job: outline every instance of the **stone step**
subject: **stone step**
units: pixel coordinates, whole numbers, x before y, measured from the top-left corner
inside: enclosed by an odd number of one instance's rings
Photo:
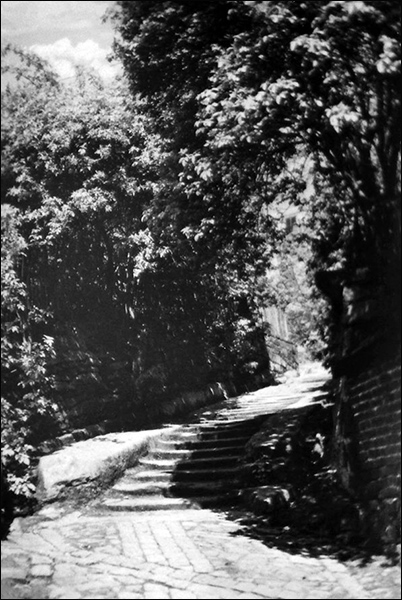
[[[238,456],[213,456],[206,458],[185,458],[184,460],[180,458],[167,458],[165,459],[156,457],[152,454],[139,460],[139,464],[150,469],[155,469],[172,472],[178,470],[193,470],[206,469],[210,468],[214,471],[218,466],[223,468],[232,466],[237,463],[239,459]]]
[[[219,420],[202,422],[197,425],[192,425],[190,430],[183,431],[183,433],[196,433],[201,436],[218,434],[235,437],[238,435],[245,434],[250,431],[258,429],[261,425],[261,423],[265,418],[265,414],[263,419],[257,419],[259,420],[252,419],[240,420],[234,424],[231,420]]]
[[[157,441],[158,443],[170,440],[175,441],[180,441],[184,443],[198,440],[198,432],[195,428],[192,431],[180,429],[180,430],[174,432],[170,434],[168,438],[163,438]]]
[[[234,419],[219,418],[212,421],[211,420],[201,421],[197,429],[202,433],[218,431],[223,433],[237,431],[248,431],[251,429],[255,429],[260,427],[262,419],[261,418],[243,419],[234,420]]]
[[[130,470],[126,471],[126,475],[130,475],[138,481],[143,482],[151,481],[160,482],[171,481],[171,472],[167,471],[159,471],[156,469],[151,470],[141,470],[129,473]]]
[[[237,416],[233,414],[236,409],[230,409],[226,411],[222,411],[219,415],[212,419],[210,418],[201,418],[197,427],[205,428],[206,427],[224,427],[228,429],[245,428],[259,426],[261,420],[264,415],[260,413],[256,414],[247,414],[243,416]],[[224,416],[226,412],[227,416]]]
[[[180,459],[165,459],[165,460],[152,457],[151,455],[139,459],[139,465],[148,469],[152,469],[169,472],[173,471],[176,467]]]
[[[172,482],[197,481],[206,481],[237,480],[241,477],[244,468],[240,465],[236,467],[222,467],[218,468],[198,469],[192,468],[194,469],[183,468],[172,473]]]
[[[246,437],[250,438],[257,430],[258,432],[259,427],[239,428],[234,429],[215,427],[208,428],[203,428],[199,433],[195,441],[214,441],[221,440]]]
[[[188,497],[206,497],[219,495],[220,496],[230,495],[231,497],[240,496],[240,479],[217,479],[213,481],[191,481],[193,480],[172,483],[167,487],[166,492],[169,495]]]
[[[224,455],[218,456],[213,455],[206,458],[195,458],[191,457],[181,462],[177,463],[176,468],[178,470],[193,470],[206,469],[210,468],[213,470],[217,467],[230,467],[238,463],[239,459],[239,455],[229,456]]]
[[[177,449],[154,448],[151,455],[161,459],[179,459],[183,460],[202,459],[224,457],[228,457],[230,456],[240,458],[244,453],[244,446],[234,446],[216,447],[217,446],[203,449],[193,449],[189,448]]]
[[[149,495],[151,496],[134,497],[136,496],[124,496],[117,498],[108,498],[103,501],[101,505],[104,508],[114,511],[149,511],[172,510],[193,508],[201,508],[194,500],[179,498]]]
[[[250,435],[243,435],[243,436],[228,438],[224,438],[219,440],[194,438],[193,440],[174,439],[164,440],[158,440],[158,446],[166,448],[173,447],[193,450],[200,449],[223,449],[229,447],[234,447],[243,448],[250,438]]]
[[[169,482],[162,482],[158,484],[153,482],[146,483],[126,482],[121,481],[111,488],[109,496],[106,500],[109,506],[114,506],[119,505],[122,500],[127,508],[127,501],[133,498],[141,502],[145,499],[145,503],[149,506],[151,496],[153,499],[153,504],[158,507],[166,505],[160,498],[170,498],[186,500],[193,500],[204,507],[211,506],[233,504],[241,499],[241,492],[238,486],[233,482],[222,481],[210,483],[198,482],[190,482],[179,484],[172,484]],[[135,508],[139,503],[135,502]]]
[[[186,491],[190,493],[193,491],[199,495],[206,495],[216,492],[223,493],[238,486],[241,478],[241,469],[230,469],[227,475],[227,469],[215,469],[214,471],[206,470],[198,471],[190,470],[178,473],[178,472],[173,473],[154,470],[146,471],[139,471],[130,475],[124,475],[111,489],[118,493],[137,494],[141,494],[150,489],[150,493],[173,493]],[[210,477],[204,477],[207,472]]]
[[[127,479],[124,477],[113,486],[110,491],[115,494],[119,494],[141,496],[147,495],[164,494],[170,487],[170,480],[160,481],[151,480],[143,482],[133,479]]]
[[[183,510],[219,507],[233,507],[240,503],[241,499],[238,492],[206,496],[195,496],[190,498],[157,496],[145,496],[139,497],[131,496],[127,496],[116,498],[106,498],[99,507],[113,511],[121,511],[140,512],[170,510]]]
[[[228,409],[229,410],[222,411],[221,416],[217,420],[218,422],[222,421],[227,422],[229,417],[232,415],[237,418],[241,421],[252,418],[262,417],[266,417],[268,416],[266,404],[260,409],[253,408],[253,411],[246,409],[236,409],[232,410]]]
[[[203,448],[195,448],[191,450],[191,459],[207,459],[213,456],[217,458],[222,457],[226,457],[241,458],[244,454],[244,445],[236,445],[232,446],[219,446]]]
[[[157,445],[148,455],[148,457],[165,460],[169,459],[178,460],[184,460],[193,456],[193,451],[189,448],[168,448]]]

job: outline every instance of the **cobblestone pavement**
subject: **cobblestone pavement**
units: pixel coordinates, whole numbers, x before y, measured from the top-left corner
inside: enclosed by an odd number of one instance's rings
[[[237,523],[227,520],[224,514],[208,510],[164,511],[149,513],[117,513],[112,515],[91,517],[79,511],[60,516],[55,506],[38,515],[15,523],[8,541],[3,544],[2,561],[2,598],[31,598],[166,599],[208,599],[270,599],[278,598],[321,599],[400,598],[399,568],[395,566],[384,566],[384,559],[378,558],[363,567],[356,560],[345,564],[327,556],[312,557],[306,554],[290,554],[266,545],[243,534]]]
[[[400,568],[386,563],[385,557],[376,557],[365,563],[357,559],[341,562],[337,558],[317,552],[314,556],[304,550],[290,552],[251,537],[241,518],[237,519],[222,511],[207,509],[103,512],[90,505],[77,509],[56,503],[47,506],[33,516],[15,520],[7,540],[2,543],[2,598],[59,599],[180,599],[323,599],[400,599]],[[284,396],[283,403],[288,405],[290,400]]]

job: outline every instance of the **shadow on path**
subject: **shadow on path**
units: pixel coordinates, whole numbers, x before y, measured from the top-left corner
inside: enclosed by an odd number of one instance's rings
[[[356,566],[365,567],[378,553],[378,548],[373,547],[365,536],[361,507],[358,501],[346,491],[331,463],[333,452],[332,433],[333,429],[331,404],[323,405],[319,403],[303,413],[293,436],[286,435],[287,423],[290,416],[285,412],[267,420],[254,448],[249,445],[247,458],[249,470],[247,483],[253,485],[272,485],[292,490],[291,501],[275,507],[251,506],[247,504],[226,512],[226,517],[239,525],[239,530],[233,535],[244,535],[259,540],[267,546],[293,554],[302,554],[313,557],[328,556],[343,561],[354,561]],[[278,444],[269,453],[261,451],[264,447],[263,440],[268,441],[277,433],[278,425],[283,431],[283,442]],[[387,566],[396,565],[401,556],[391,549],[383,558]],[[259,471],[254,468],[258,461],[265,469]],[[291,448],[286,451],[282,446],[290,441]],[[272,464],[279,463],[279,469],[273,470]],[[274,429],[270,423],[279,419]]]
[[[362,566],[370,562],[373,553],[361,543],[352,544],[342,543],[339,539],[323,535],[316,535],[298,530],[289,526],[278,527],[270,526],[265,517],[256,515],[248,511],[239,509],[226,512],[227,518],[237,523],[240,529],[232,535],[244,535],[260,541],[270,548],[276,548],[290,554],[302,554],[314,557],[329,556],[342,561],[351,560],[358,560]]]
[[[237,524],[240,528],[232,535],[245,536],[259,540],[267,546],[292,554],[300,554],[313,557],[327,556],[343,561],[352,561],[364,568],[376,553],[362,533],[361,509],[359,504],[344,488],[331,464],[332,448],[332,404],[318,402],[306,408],[285,410],[254,420],[245,420],[241,425],[218,427],[199,439],[197,448],[192,445],[191,457],[178,464],[172,480],[178,480],[184,467],[193,479],[197,474],[189,464],[202,466],[203,472],[198,473],[197,489],[203,493],[214,488],[216,494],[213,503],[209,504],[200,499],[200,505],[211,508]],[[215,447],[217,451],[215,473],[212,469],[208,480],[209,461],[204,457]],[[195,488],[194,484],[188,486],[187,493],[185,487],[177,485],[177,494],[191,499]],[[268,490],[270,503],[258,497],[258,490]],[[258,502],[244,494],[243,490],[256,490]],[[391,564],[395,564],[397,556],[383,557]],[[235,446],[232,456],[228,456],[226,446]],[[279,499],[274,495],[278,492],[283,492]]]

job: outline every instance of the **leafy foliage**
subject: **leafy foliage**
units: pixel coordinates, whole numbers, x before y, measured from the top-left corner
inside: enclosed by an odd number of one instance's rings
[[[12,493],[28,497],[32,491],[29,467],[33,447],[44,438],[56,435],[58,424],[51,401],[55,396],[49,369],[53,361],[52,339],[55,352],[60,346],[58,337],[68,326],[91,329],[98,320],[100,335],[95,334],[94,345],[105,335],[110,350],[114,343],[120,343],[123,355],[129,330],[127,320],[137,257],[136,235],[140,236],[142,208],[151,196],[153,186],[152,161],[161,155],[153,136],[145,134],[144,119],[133,115],[124,91],[106,89],[93,75],[78,72],[74,85],[63,87],[40,60],[27,53],[7,47],[3,66],[17,68],[18,81],[10,84],[3,94],[2,165],[5,239],[2,275],[2,335],[4,370],[2,413],[5,423],[2,455]],[[119,327],[114,326],[119,315]]]
[[[33,446],[41,437],[41,429],[53,423],[53,429],[58,430],[53,422],[55,413],[52,401],[52,379],[47,370],[47,364],[53,353],[53,340],[50,336],[39,337],[36,333],[39,324],[46,320],[46,314],[30,303],[26,287],[19,276],[24,258],[26,244],[18,231],[20,216],[17,210],[5,205],[2,210],[2,315],[1,325],[2,333],[1,350],[2,384],[1,412],[2,420],[2,468],[7,474],[7,479],[10,492],[17,503],[32,498],[34,487],[28,467],[31,466]]]
[[[19,83],[8,86],[3,95],[2,163],[3,201],[7,207],[5,225],[9,241],[5,258],[3,308],[9,316],[4,321],[3,343],[7,346],[7,391],[2,408],[7,422],[5,448],[8,476],[16,492],[30,493],[28,458],[34,445],[57,430],[59,424],[48,399],[58,398],[49,372],[53,372],[52,338],[58,364],[63,358],[65,331],[74,331],[74,341],[84,339],[90,352],[99,352],[102,347],[111,360],[124,363],[125,374],[105,392],[120,397],[121,408],[136,414],[146,406],[150,418],[162,399],[220,378],[232,377],[244,386],[255,373],[267,366],[265,347],[247,308],[246,320],[240,321],[237,306],[245,294],[246,272],[240,279],[226,258],[220,266],[219,261],[227,250],[221,246],[221,256],[214,256],[214,249],[201,244],[202,230],[197,244],[189,233],[195,210],[177,179],[177,154],[169,148],[169,139],[162,139],[151,125],[142,100],[132,100],[123,82],[116,82],[113,90],[104,86],[95,76],[78,70],[76,80],[63,87],[42,62],[24,51],[5,49],[5,70],[9,59],[17,71]],[[39,433],[34,416],[40,412],[48,419]],[[21,378],[27,393],[13,396]],[[13,356],[21,372],[17,377]],[[6,449],[14,439],[13,453]]]
[[[395,2],[329,2],[325,3],[263,2],[254,6],[255,28],[238,36],[230,49],[222,50],[208,88],[199,97],[201,105],[198,127],[201,136],[206,136],[210,163],[222,160],[227,170],[251,161],[263,169],[271,187],[277,194],[276,179],[281,193],[290,193],[297,197],[297,183],[283,180],[282,173],[291,156],[299,156],[308,152],[313,160],[317,195],[309,198],[307,206],[325,217],[312,228],[323,238],[338,236],[336,248],[343,249],[337,263],[351,269],[364,265],[381,270],[398,252],[398,235],[395,229],[395,199],[399,193],[400,129],[400,66],[398,62],[400,21],[399,10]],[[331,259],[332,252],[316,244],[316,256],[325,263]]]
[[[278,230],[265,207],[285,200],[299,206],[309,220],[308,236],[313,249],[310,269],[341,269],[347,274],[364,267],[386,285],[390,298],[398,294],[400,255],[399,209],[400,181],[400,6],[395,2],[301,2],[289,1],[161,3],[121,2],[116,18],[121,39],[115,47],[122,58],[133,90],[143,96],[152,115],[159,105],[164,108],[170,125],[164,134],[172,137],[172,147],[180,147],[180,185],[192,206],[184,232],[194,245],[202,241],[230,265],[241,271],[242,264],[255,266],[254,276],[258,278],[270,260],[270,248],[278,245]],[[146,77],[162,66],[168,74],[168,66],[175,71],[167,77]],[[293,167],[308,158],[309,172]],[[183,138],[181,123],[184,115],[185,129],[196,132]],[[182,111],[183,104],[191,98],[191,110]]]

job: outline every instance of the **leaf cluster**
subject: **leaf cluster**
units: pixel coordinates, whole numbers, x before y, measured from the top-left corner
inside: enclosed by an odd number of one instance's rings
[[[208,245],[222,270],[235,276],[253,290],[275,254],[274,249],[280,244],[281,234],[267,207],[286,201],[298,206],[309,222],[306,232],[313,254],[308,264],[312,270],[341,269],[349,276],[358,268],[366,268],[381,281],[386,281],[391,295],[398,286],[395,277],[400,261],[399,201],[400,191],[400,7],[397,2],[285,2],[166,2],[160,3],[120,2],[120,11],[115,15],[119,37],[115,50],[122,59],[132,90],[142,95],[149,115],[158,114],[168,143],[177,153],[179,188],[187,198],[179,206],[177,223],[185,223],[181,230],[194,254]],[[310,169],[294,169],[294,165],[307,160]],[[290,295],[286,288],[279,301]]]
[[[1,317],[1,352],[2,386],[1,411],[2,423],[2,468],[7,474],[9,492],[17,503],[24,505],[27,501],[31,501],[35,487],[32,481],[32,473],[29,469],[33,458],[33,445],[41,439],[42,429],[52,423],[55,417],[55,407],[52,401],[52,393],[53,381],[47,367],[53,355],[53,339],[49,337],[38,338],[35,334],[39,324],[45,321],[46,315],[29,301],[27,289],[18,274],[26,251],[26,244],[18,230],[21,218],[18,211],[5,204],[2,208],[2,263],[1,294],[2,298]]]

